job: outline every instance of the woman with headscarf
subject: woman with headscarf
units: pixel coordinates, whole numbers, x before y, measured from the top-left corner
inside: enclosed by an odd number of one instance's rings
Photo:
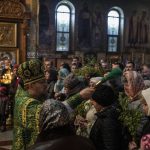
[[[142,102],[143,110],[148,120],[146,124],[144,125],[141,136],[140,146],[141,150],[149,150],[150,148],[150,141],[149,143],[150,139],[150,88],[149,88],[145,90],[142,90],[141,94],[142,96]]]
[[[139,125],[137,129],[136,135],[136,139],[133,139],[133,141],[131,141],[129,146],[134,148],[139,145],[140,137],[142,130],[142,129],[144,125],[147,121],[147,118],[144,117],[144,114],[142,108],[141,101],[141,97],[140,95],[142,90],[146,88],[145,87],[144,81],[142,77],[138,72],[134,71],[126,71],[125,73],[124,71],[123,78],[125,94],[128,96],[129,100],[129,107],[131,110],[134,109],[140,109],[142,116],[140,120]]]
[[[64,84],[64,79],[69,75],[69,71],[65,68],[61,68],[58,72],[58,78],[56,84],[55,82],[54,90],[55,94],[60,93],[63,88]]]
[[[140,103],[140,97],[139,99],[140,93],[145,87],[144,81],[141,75],[142,74],[137,73],[139,72],[133,71],[128,71],[124,72],[123,80],[124,84],[124,86],[125,94],[129,97],[131,110],[132,108],[135,109],[136,109],[136,107],[140,105],[141,101]]]
[[[55,150],[64,150],[62,149],[69,150],[85,150],[83,149],[89,150],[93,150],[95,149],[90,141],[91,140],[86,139],[82,137],[78,136],[75,135],[74,131],[70,125],[70,119],[68,111],[66,107],[61,102],[51,99],[46,101],[45,101],[42,107],[40,114],[40,119],[39,123],[40,133],[37,138],[35,145],[30,148],[30,150],[36,150],[40,149],[44,150],[48,149]]]

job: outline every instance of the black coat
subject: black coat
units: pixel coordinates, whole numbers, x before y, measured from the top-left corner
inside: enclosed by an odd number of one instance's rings
[[[122,142],[123,144],[122,130],[122,126],[119,120],[118,119],[119,113],[117,110],[116,106],[110,106],[108,107],[102,111],[97,113],[97,119],[91,130],[90,137],[90,138],[96,147],[97,150],[121,150],[126,149],[127,145],[123,145]],[[123,147],[125,148],[122,148]]]
[[[148,115],[147,120],[147,121],[143,127],[142,136],[148,134],[150,134],[150,117]]]
[[[61,128],[54,129],[47,131],[46,132],[39,135],[35,144],[28,149],[31,150],[96,150],[94,146],[90,140],[80,136],[75,135],[71,130],[67,130],[69,129],[64,127],[59,127]]]

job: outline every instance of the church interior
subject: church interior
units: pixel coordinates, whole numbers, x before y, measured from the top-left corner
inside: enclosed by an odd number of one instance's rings
[[[150,0],[0,0],[0,72],[2,67],[1,61],[7,56],[11,61],[12,65],[16,64],[20,64],[28,60],[36,58],[42,59],[46,57],[50,58],[56,68],[60,66],[61,62],[71,63],[73,56],[78,56],[83,65],[86,57],[94,57],[97,62],[105,61],[109,64],[116,62],[126,63],[127,61],[131,61],[138,65],[150,63]],[[12,139],[12,131],[8,131],[6,132],[0,133],[0,149],[5,150],[11,149]]]
[[[64,59],[69,61],[73,55],[80,56],[83,61],[85,55],[94,55],[98,61],[104,57],[107,61],[112,61],[115,59],[120,61],[133,60],[137,63],[148,63],[150,58],[149,51],[150,47],[149,26],[150,25],[149,10],[150,5],[148,0],[118,0],[106,1],[102,0],[100,1],[96,0],[92,1],[67,0],[62,1],[58,0],[53,1],[51,0],[0,0],[0,52],[0,59],[4,55],[9,55],[15,63],[21,63],[28,59],[45,57],[46,56],[50,57],[54,62],[56,66]]]

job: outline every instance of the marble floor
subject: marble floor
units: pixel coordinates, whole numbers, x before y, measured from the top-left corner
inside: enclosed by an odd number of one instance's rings
[[[13,135],[12,130],[8,130],[4,132],[0,132],[0,150],[11,150],[12,148],[12,143]]]

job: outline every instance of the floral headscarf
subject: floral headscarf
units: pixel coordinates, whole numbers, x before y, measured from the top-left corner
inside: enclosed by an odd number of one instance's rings
[[[135,71],[127,71],[125,72],[124,73],[124,89],[127,96],[132,100],[138,96],[139,92],[141,92],[141,90],[143,90],[145,86],[144,83],[142,76],[137,72]]]
[[[40,114],[39,124],[40,132],[50,130],[48,129],[52,129],[64,126],[68,124],[69,124],[70,118],[69,119],[69,114],[67,108],[60,102],[56,100],[50,99],[48,100],[46,100],[43,104]]]

